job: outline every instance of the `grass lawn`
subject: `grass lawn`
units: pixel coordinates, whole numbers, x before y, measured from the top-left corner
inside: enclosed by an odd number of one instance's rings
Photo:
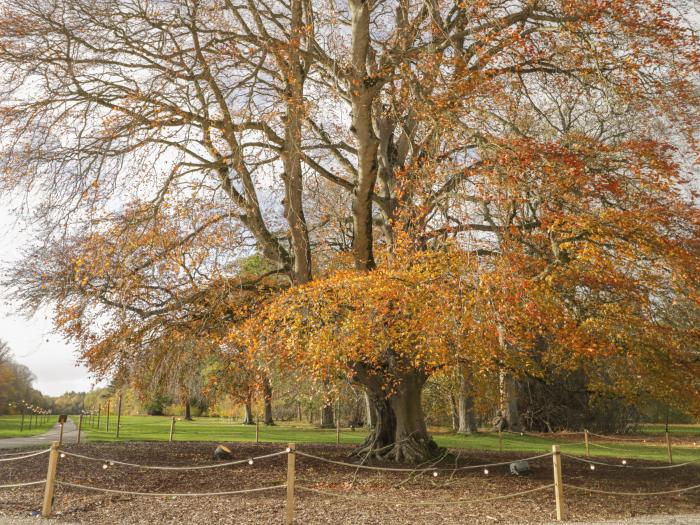
[[[696,438],[697,437],[700,441],[700,425],[686,424],[669,424],[669,434],[672,436]],[[658,424],[642,424],[639,428],[642,433],[649,434],[665,434],[665,425],[660,423]]]
[[[176,420],[174,441],[186,441],[255,442],[255,425],[248,426],[225,419],[211,418],[197,418],[193,421]],[[260,425],[260,442],[336,443],[336,429],[319,429],[305,423],[293,422],[282,422],[270,427]],[[563,453],[585,455],[582,435],[542,437],[529,435],[502,434],[502,446],[504,451],[541,453],[550,452],[552,444],[559,444]],[[591,455],[601,458],[667,460],[667,451],[664,443],[658,441],[646,444],[638,443],[607,441],[591,436]],[[120,440],[131,441],[168,441],[171,417],[145,416],[124,416],[121,420]],[[469,436],[456,435],[445,431],[433,430],[433,435],[438,444],[448,448],[499,451],[499,435],[489,432],[482,432]],[[110,433],[105,432],[106,419],[102,416],[99,430],[85,421],[84,430],[88,441],[115,441],[116,417],[112,416],[110,420]],[[700,447],[673,445],[674,463],[700,459]],[[343,427],[341,434],[341,444],[360,444],[368,433],[360,429],[353,431]]]
[[[41,422],[41,418],[39,418],[39,424],[36,423],[36,419],[32,416],[32,426],[30,431],[29,426],[29,416],[25,414],[24,421],[24,430],[20,432],[21,415],[0,416],[0,438],[22,437],[31,436],[44,433],[51,429],[57,421],[57,416],[48,416],[45,422]]]

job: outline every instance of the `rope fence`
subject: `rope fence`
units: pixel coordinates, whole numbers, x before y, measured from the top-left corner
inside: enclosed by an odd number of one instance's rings
[[[627,460],[623,460],[623,464],[615,464],[592,460],[579,457],[567,454],[562,454],[562,456],[577,461],[589,464],[617,468],[622,468],[642,470],[664,470],[677,468],[700,462],[700,458],[681,463],[661,466],[641,466],[630,464]]]
[[[553,483],[522,491],[503,495],[480,498],[462,498],[453,500],[435,501],[402,501],[398,502],[393,500],[380,499],[375,497],[357,496],[335,492],[321,490],[305,486],[299,485],[296,488],[309,492],[321,495],[335,497],[368,503],[373,505],[378,504],[383,504],[407,506],[433,506],[456,505],[470,504],[486,502],[512,498],[553,488]]]
[[[566,508],[564,502],[564,489],[595,494],[618,496],[659,496],[684,493],[700,489],[700,484],[691,486],[651,492],[638,492],[610,491],[564,483],[562,472],[562,458],[569,459],[591,465],[591,471],[597,465],[608,467],[648,470],[676,469],[700,462],[700,458],[682,463],[660,466],[633,465],[623,459],[619,465],[561,453],[559,445],[553,445],[551,452],[514,460],[473,465],[456,466],[448,468],[435,466],[427,467],[405,468],[367,465],[336,460],[297,450],[294,443],[290,443],[286,449],[249,458],[208,465],[171,466],[167,465],[147,465],[111,459],[99,458],[62,450],[59,442],[53,442],[51,448],[0,460],[5,461],[21,460],[49,453],[49,458],[46,478],[38,481],[0,485],[0,489],[45,485],[42,516],[48,517],[52,514],[55,486],[103,493],[150,497],[215,497],[267,492],[286,489],[286,525],[294,524],[295,504],[295,490],[323,496],[350,500],[375,505],[389,504],[393,506],[437,507],[465,505],[509,499],[553,489],[557,521],[566,520]],[[432,472],[435,477],[441,471],[455,471],[482,469],[488,475],[488,468],[508,465],[515,462],[532,461],[552,457],[553,482],[535,487],[511,493],[472,498],[460,498],[445,500],[404,500],[393,498],[384,498],[379,495],[354,494],[316,488],[313,480],[296,479],[296,456],[329,464],[372,471],[414,474]],[[57,478],[59,458],[71,457],[82,460],[102,463],[105,469],[111,464],[130,468],[169,471],[190,471],[239,465],[279,456],[287,456],[286,482],[276,481],[274,485],[251,488],[210,492],[148,492],[87,485]],[[296,480],[303,484],[297,485]]]
[[[275,485],[268,487],[263,487],[248,489],[244,489],[233,491],[211,492],[187,493],[164,493],[142,492],[113,489],[89,486],[72,483],[56,480],[56,485],[101,492],[117,494],[141,496],[166,497],[195,497],[218,496],[243,494],[267,491],[286,488],[286,484]]]
[[[575,486],[577,485],[564,484],[564,487],[574,490],[582,491],[606,495],[627,496],[652,496],[682,493],[698,489],[700,488],[700,484],[678,489],[666,490],[667,491],[644,492],[625,492],[607,491],[585,487]]]
[[[22,451],[20,452],[16,452],[6,453],[0,454],[0,457],[13,456],[25,455],[31,453],[31,452],[26,451]]]
[[[22,453],[26,455],[12,457],[8,458],[0,458],[0,462],[8,462],[21,460],[37,456],[44,454],[49,453],[51,449],[47,449],[33,453]]]
[[[472,465],[448,468],[443,467],[425,468],[417,468],[411,469],[405,468],[372,466],[354,463],[344,462],[330,459],[298,451],[297,455],[320,461],[327,463],[359,469],[392,472],[410,473],[432,472],[447,471],[451,472],[455,471],[476,469],[499,466],[508,465],[514,461],[509,461],[476,465]],[[517,460],[519,461],[527,461],[550,457],[553,453],[547,453],[539,455]]]
[[[167,466],[147,465],[130,463],[112,459],[104,459],[91,457],[75,453],[64,451],[62,455],[73,457],[89,461],[100,462],[112,466],[117,465],[135,468],[154,470],[167,470],[176,471],[199,470],[225,467],[247,463],[250,464],[255,461],[288,454],[286,450],[282,451],[260,456],[210,465],[184,466]]]
[[[47,480],[45,479],[44,479],[36,481],[12,484],[8,484],[0,485],[0,489],[9,488],[25,487],[30,486],[36,485],[45,484]]]

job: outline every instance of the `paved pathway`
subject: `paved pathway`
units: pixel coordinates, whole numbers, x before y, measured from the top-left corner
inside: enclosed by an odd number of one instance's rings
[[[37,447],[45,445],[48,446],[53,441],[59,441],[60,425],[57,423],[51,430],[43,434],[32,436],[0,439],[0,449],[11,449]],[[77,428],[70,418],[64,426],[63,443],[75,443],[77,440]]]

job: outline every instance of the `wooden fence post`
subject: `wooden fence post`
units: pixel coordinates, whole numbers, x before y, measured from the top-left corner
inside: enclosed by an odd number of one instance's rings
[[[59,453],[59,442],[53,441],[51,446],[49,458],[45,490],[42,508],[42,517],[48,518],[51,514],[54,495],[55,483]]]
[[[58,424],[60,424],[59,444],[59,446],[62,445],[62,442],[64,430],[64,422],[62,421]]]
[[[116,436],[117,440],[119,438],[120,428],[120,422],[122,406],[122,394],[120,394],[118,400],[118,410],[117,419]]]
[[[552,448],[553,466],[554,486],[555,493],[556,515],[557,521],[562,521],[566,519],[566,515],[565,508],[563,488],[562,470],[560,449],[559,445],[553,445]]]
[[[672,447],[669,432],[666,432],[665,435],[668,453],[668,456],[669,464],[673,463],[672,451]]]
[[[174,431],[175,423],[175,419],[174,415],[171,419],[170,431],[169,436],[169,442],[172,442],[173,440]]]
[[[83,414],[80,414],[79,419],[78,431],[77,438],[77,444],[80,444],[81,439],[81,435],[83,420]]]
[[[286,514],[285,525],[291,525],[294,523],[295,514],[294,503],[295,475],[295,443],[288,443],[288,457],[287,488]]]
[[[584,435],[585,449],[586,457],[590,458],[589,441],[589,434],[588,430],[584,430]]]

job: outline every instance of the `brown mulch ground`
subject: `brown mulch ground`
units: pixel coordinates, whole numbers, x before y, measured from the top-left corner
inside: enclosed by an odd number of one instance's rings
[[[333,465],[297,456],[297,483],[357,499],[348,499],[297,491],[296,513],[299,524],[333,524],[537,523],[553,521],[555,515],[553,490],[549,489],[514,498],[487,502],[428,506],[406,505],[424,501],[453,502],[460,498],[481,498],[523,491],[552,483],[551,457],[532,461],[533,474],[524,478],[508,474],[507,466],[491,467],[487,476],[482,470],[440,471],[438,476],[368,471]],[[160,523],[219,524],[284,523],[285,489],[242,495],[207,497],[152,497],[106,494],[65,487],[58,487],[54,507],[56,520],[77,523],[156,524]],[[283,484],[286,479],[286,455],[248,464],[196,471],[156,471],[113,465],[103,470],[103,463],[67,457],[60,460],[58,479],[83,485],[144,492],[217,492]],[[598,466],[591,472],[589,465],[564,458],[564,478],[566,483],[598,489],[629,492],[651,492],[700,484],[700,466],[689,466],[675,469],[646,471]],[[687,514],[700,512],[700,490],[684,494],[649,497],[610,496],[567,490],[566,495],[569,518],[583,521],[653,514]],[[68,445],[64,449],[89,456],[153,465],[203,465],[211,463],[212,443],[133,443]],[[41,507],[43,486],[0,490],[0,517],[26,516]],[[21,461],[0,463],[0,485],[42,479],[46,476],[47,454]],[[458,465],[473,465],[515,459],[518,455],[456,451]],[[350,448],[318,445],[301,445],[298,450],[329,458],[346,460]],[[234,444],[235,458],[246,458],[281,450],[283,445]]]

